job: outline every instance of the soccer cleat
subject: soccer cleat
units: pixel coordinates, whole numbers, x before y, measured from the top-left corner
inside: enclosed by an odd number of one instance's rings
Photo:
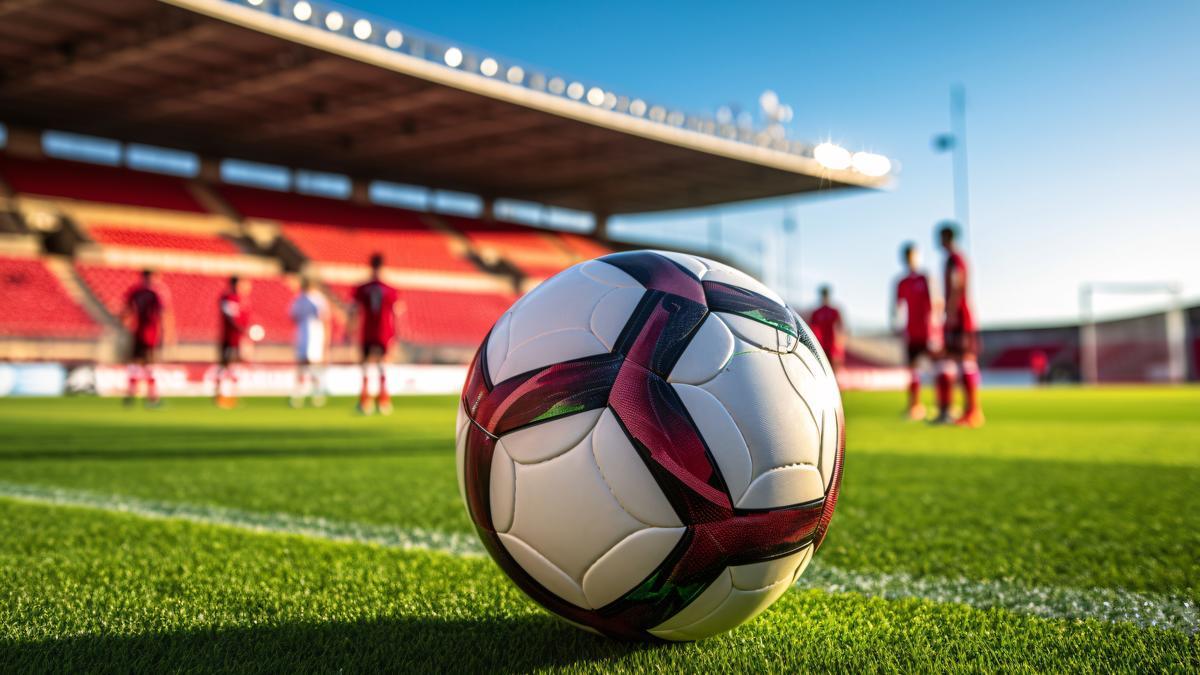
[[[947,411],[939,413],[935,418],[929,420],[929,424],[938,425],[952,425],[955,421],[951,414]]]
[[[303,397],[297,396],[293,396],[289,398],[289,406],[294,409],[298,409],[303,407],[304,403]]]
[[[985,422],[984,414],[979,410],[975,410],[961,416],[955,423],[956,426],[968,427],[969,428],[978,428],[983,426]]]
[[[215,405],[219,408],[227,410],[234,409],[236,406],[236,399],[228,396],[218,396],[215,400]]]
[[[924,406],[920,404],[915,404],[917,405],[910,406],[906,412],[907,418],[914,421],[920,421],[926,419],[926,410]]]
[[[371,415],[375,412],[373,404],[370,400],[360,400],[356,406],[356,411],[361,415],[367,416]]]
[[[124,407],[129,408],[133,406],[136,400],[135,396],[128,395],[123,398],[123,403]]]
[[[390,415],[393,411],[393,406],[390,398],[381,398],[377,405],[378,413],[382,415]]]
[[[150,399],[146,400],[144,405],[146,409],[150,410],[154,410],[161,409],[164,405],[162,399]]]

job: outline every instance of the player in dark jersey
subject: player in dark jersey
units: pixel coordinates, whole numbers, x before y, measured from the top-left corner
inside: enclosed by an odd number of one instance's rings
[[[381,414],[391,414],[392,404],[387,388],[385,362],[395,337],[397,312],[403,310],[396,290],[381,280],[382,254],[376,253],[370,257],[371,279],[354,290],[347,323],[350,328],[347,332],[347,341],[351,338],[350,331],[354,329],[355,315],[362,314],[357,330],[361,348],[362,376],[362,386],[358,407],[360,414],[371,414],[375,409]],[[373,408],[370,393],[371,369],[377,372],[378,389]]]
[[[831,288],[827,285],[822,285],[819,290],[820,305],[810,314],[809,325],[816,339],[825,352],[835,374],[841,371],[845,358],[845,341],[844,326],[840,311],[831,304]]]
[[[143,269],[139,282],[130,288],[125,295],[121,319],[130,330],[130,348],[128,362],[128,391],[125,401],[130,406],[137,396],[140,380],[146,380],[146,407],[156,407],[160,405],[153,365],[158,360],[164,341],[173,339],[173,323],[168,308],[165,289],[158,286],[151,269]]]
[[[936,422],[951,423],[950,406],[952,397],[954,366],[957,365],[965,402],[963,414],[955,423],[961,426],[978,427],[983,425],[984,418],[979,402],[980,373],[977,362],[978,344],[977,328],[969,298],[969,277],[966,259],[958,247],[959,233],[956,225],[947,222],[938,229],[939,242],[946,255],[944,286],[945,301],[944,306],[945,316],[943,324],[943,368],[938,380],[938,394],[939,414]]]
[[[247,282],[235,275],[230,277],[228,287],[218,298],[219,343],[218,366],[216,372],[215,403],[218,407],[231,408],[236,405],[236,399],[238,375],[237,367],[243,360],[242,349],[250,323],[248,310],[245,299],[249,290]]]
[[[918,268],[919,258],[916,245],[910,242],[902,246],[901,255],[906,274],[897,281],[893,302],[892,322],[904,340],[906,347],[907,364],[910,374],[907,415],[911,419],[917,420],[924,419],[926,414],[920,399],[920,373],[918,368],[920,359],[931,355],[932,296],[928,277]],[[900,325],[900,310],[903,306],[905,319]]]

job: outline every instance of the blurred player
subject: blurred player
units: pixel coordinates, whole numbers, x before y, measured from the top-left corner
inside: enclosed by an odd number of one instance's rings
[[[137,396],[140,379],[146,379],[146,406],[154,408],[160,405],[153,365],[158,359],[164,340],[170,341],[173,336],[173,323],[165,298],[165,289],[159,289],[152,270],[144,269],[141,273],[141,280],[127,291],[121,316],[122,322],[129,327],[131,342],[128,366],[128,391],[125,401],[126,405],[132,405]]]
[[[943,324],[943,360],[937,383],[939,413],[936,422],[949,423],[955,365],[957,364],[965,401],[964,413],[955,423],[962,426],[979,427],[985,422],[979,402],[980,375],[977,361],[978,339],[971,305],[969,299],[969,274],[966,260],[958,248],[959,233],[956,225],[950,223],[941,225],[938,231],[939,242],[946,255],[944,287],[945,301],[945,318]]]
[[[385,361],[395,335],[396,315],[398,308],[398,295],[396,290],[382,281],[380,277],[384,257],[377,252],[370,257],[371,280],[355,288],[347,322],[348,328],[353,326],[355,314],[362,313],[358,336],[360,342],[363,368],[362,385],[358,409],[363,414],[370,414],[375,410],[386,415],[392,411],[392,404],[387,390]],[[370,377],[372,368],[377,372],[378,391],[373,409],[370,395]],[[347,330],[347,341],[351,337]]]
[[[820,305],[810,314],[809,324],[815,337],[825,352],[835,374],[841,371],[845,358],[845,338],[843,322],[840,311],[831,304],[831,289],[828,285],[824,285],[819,288]]]
[[[306,277],[301,280],[300,292],[292,303],[289,314],[296,328],[295,337],[296,358],[298,367],[296,389],[289,401],[294,408],[303,406],[306,396],[311,395],[312,404],[316,407],[324,406],[325,400],[324,371],[323,366],[327,360],[330,335],[330,314],[327,302],[323,295],[312,287],[312,280]]]
[[[893,300],[892,322],[905,341],[906,346],[907,364],[910,374],[907,415],[914,420],[924,419],[926,414],[920,398],[920,382],[919,361],[922,356],[931,356],[930,345],[932,310],[932,297],[928,277],[918,268],[919,258],[916,246],[910,242],[903,245],[901,257],[906,269],[905,274],[898,282]],[[904,325],[900,326],[900,313],[902,305],[905,316]]]
[[[243,360],[242,350],[249,324],[249,313],[244,299],[248,290],[247,283],[235,275],[230,277],[228,287],[218,298],[218,308],[220,327],[219,364],[216,373],[216,388],[214,401],[217,406],[223,408],[233,408],[236,404],[237,384],[238,378],[237,367]]]

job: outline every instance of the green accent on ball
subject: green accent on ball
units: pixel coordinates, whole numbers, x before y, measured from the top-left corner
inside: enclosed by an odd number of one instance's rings
[[[788,334],[793,337],[798,337],[798,333],[796,327],[791,324],[774,320],[768,317],[759,309],[742,312],[739,314],[753,320],[773,327]]]
[[[533,420],[534,422],[541,421],[568,414],[584,410],[585,404],[570,404],[556,403],[556,404]]]

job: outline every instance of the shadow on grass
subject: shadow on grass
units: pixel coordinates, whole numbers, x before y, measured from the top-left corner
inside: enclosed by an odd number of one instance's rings
[[[133,637],[77,636],[32,643],[0,642],[0,672],[237,672],[260,673],[295,672],[523,672],[550,667],[606,661],[635,651],[673,649],[677,646],[619,642],[587,633],[547,617],[526,616],[473,620],[468,619],[392,618],[355,622],[185,632]]]

